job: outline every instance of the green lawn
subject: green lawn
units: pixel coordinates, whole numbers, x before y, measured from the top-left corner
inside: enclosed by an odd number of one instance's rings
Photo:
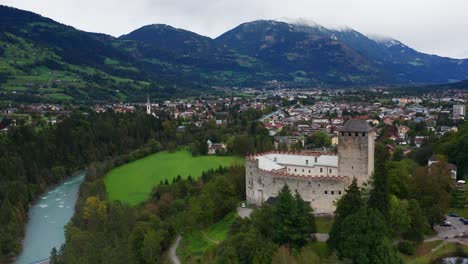
[[[438,241],[425,242],[418,247],[415,254],[412,256],[401,255],[407,264],[428,264],[433,263],[433,261],[441,257],[448,256],[453,256],[459,253],[468,254],[468,246],[462,245],[458,245],[452,242],[450,243],[445,243],[441,240],[436,240]]]
[[[317,231],[317,233],[329,233],[333,224],[333,218],[331,217],[316,217],[315,219]]]
[[[145,201],[148,197],[153,187],[166,179],[171,180],[179,175],[185,178],[190,175],[195,178],[200,177],[202,172],[211,169],[215,169],[221,166],[227,166],[238,163],[242,165],[243,159],[236,157],[206,156],[192,157],[191,153],[185,150],[181,150],[173,153],[166,152],[162,152],[151,155],[144,158],[124,165],[116,168],[109,172],[105,177],[105,183],[109,200],[119,200],[134,205]]]
[[[216,246],[227,238],[228,232],[231,226],[238,216],[236,212],[228,214],[224,219],[219,222],[214,224],[208,228],[202,231],[198,230],[192,232],[183,236],[182,242],[177,251],[178,256],[182,258],[183,263],[196,263],[203,262],[203,258],[206,257],[205,255],[216,248]]]

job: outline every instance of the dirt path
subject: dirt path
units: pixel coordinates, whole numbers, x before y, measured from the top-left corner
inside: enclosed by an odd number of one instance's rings
[[[176,251],[180,243],[181,239],[181,235],[179,234],[176,239],[175,241],[171,246],[169,250],[170,258],[173,264],[181,264],[181,262],[177,255]]]
[[[204,231],[201,231],[202,235],[203,233],[204,238],[210,242],[214,243],[215,244],[219,244],[220,242],[216,240],[209,238]]]

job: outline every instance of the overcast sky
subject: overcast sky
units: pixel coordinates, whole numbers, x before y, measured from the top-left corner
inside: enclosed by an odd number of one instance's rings
[[[125,34],[144,25],[162,23],[189,30],[206,36],[215,37],[241,23],[259,19],[296,18],[307,18],[325,26],[330,25],[345,25],[364,33],[372,33],[392,37],[422,52],[458,58],[468,58],[468,0],[306,0],[0,0],[0,4],[11,6],[35,12],[82,30],[105,33],[116,36]]]

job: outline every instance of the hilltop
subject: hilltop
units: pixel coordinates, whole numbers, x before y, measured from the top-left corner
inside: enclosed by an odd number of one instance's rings
[[[189,31],[160,24],[145,26],[118,38],[107,35],[82,31],[30,12],[0,5],[0,91],[6,100],[21,101],[128,101],[143,100],[147,90],[152,96],[160,98],[198,93],[209,90],[212,86],[235,87],[347,87],[382,85],[408,85],[448,83],[468,79],[468,61],[442,57],[421,53],[392,38],[377,38],[367,36],[350,28],[331,29],[315,24],[269,20],[259,20],[242,24],[214,39]]]

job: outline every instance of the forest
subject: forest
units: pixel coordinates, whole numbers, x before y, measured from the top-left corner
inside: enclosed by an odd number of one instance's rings
[[[1,261],[9,259],[20,250],[28,206],[40,194],[76,171],[85,168],[88,172],[86,182],[82,185],[75,215],[66,232],[67,241],[63,249],[54,249],[52,256],[56,263],[77,263],[87,257],[87,263],[101,263],[105,259],[115,263],[161,263],[165,252],[177,233],[208,227],[233,211],[245,195],[244,167],[220,168],[214,171],[206,171],[198,181],[192,177],[167,179],[154,188],[151,199],[137,207],[108,201],[102,177],[113,168],[162,150],[172,151],[182,147],[190,147],[193,155],[204,155],[207,147],[202,143],[209,139],[215,142],[227,142],[229,154],[242,155],[273,149],[273,141],[262,124],[255,122],[263,113],[255,110],[241,111],[232,108],[228,113],[228,125],[219,127],[209,121],[201,127],[189,126],[182,132],[176,132],[180,122],[158,112],[159,119],[143,114],[100,114],[75,112],[54,126],[38,123],[20,126],[0,138],[0,235]],[[445,163],[449,162],[457,164],[460,176],[467,170],[466,150],[468,127],[466,123],[457,133],[430,140],[418,150],[406,156],[399,152],[389,153],[384,144],[378,143],[376,149],[376,166],[374,176],[368,186],[360,189],[353,183],[337,205],[336,214],[328,243],[328,259],[356,263],[372,263],[385,260],[401,262],[401,254],[411,255],[426,235],[431,233],[432,227],[440,223],[449,209],[463,206],[464,202],[457,201]],[[272,207],[264,207],[256,210],[250,219],[239,219],[232,225],[227,238],[211,255],[211,262],[223,263],[230,258],[233,263],[269,263],[276,258],[290,258],[294,260],[309,257],[321,263],[315,252],[308,250],[309,235],[315,228],[311,212],[301,207],[301,199],[286,188],[281,192],[281,202]],[[430,168],[423,167],[433,152],[441,155],[441,163]],[[270,230],[274,225],[286,227],[283,233]],[[287,222],[303,221],[302,229]],[[358,244],[367,245],[357,252],[352,246]],[[250,244],[249,250],[240,246]],[[376,244],[365,244],[369,239]],[[401,241],[395,246],[390,242]],[[358,232],[366,235],[355,236]]]
[[[449,209],[457,206],[452,199],[454,190],[443,156],[441,162],[429,168],[421,166],[415,161],[398,152],[390,153],[380,140],[376,148],[376,168],[371,182],[367,186],[358,187],[355,181],[347,188],[346,193],[338,203],[329,239],[326,244],[325,255],[312,246],[314,242],[310,234],[316,231],[315,220],[310,208],[300,197],[285,186],[278,196],[278,201],[275,205],[262,207],[255,210],[249,219],[236,218],[229,229],[227,238],[214,249],[192,263],[404,263],[404,256],[411,256],[427,235],[431,234],[434,226],[440,223]],[[106,200],[102,175],[116,164],[101,164],[92,169],[96,174],[83,187],[77,213],[67,229],[67,243],[63,248],[54,250],[52,256],[56,263],[78,263],[77,256],[84,257],[87,263],[99,263],[110,260],[114,263],[165,263],[167,249],[178,234],[203,229],[221,220],[233,211],[245,197],[244,167],[234,167],[205,172],[199,180],[178,178],[162,181],[153,191],[152,198],[139,207],[130,207]],[[424,147],[439,150],[438,154],[444,154],[448,146],[464,147],[460,141],[466,134],[466,127],[450,137],[430,142]],[[257,151],[246,143],[244,147],[233,148],[229,151]],[[447,160],[455,160],[457,150],[451,149]],[[243,135],[250,141],[257,141],[247,133]],[[251,124],[244,127],[247,131],[254,131]],[[108,243],[108,237],[113,237],[112,242]],[[421,155],[414,152],[410,157]],[[456,163],[462,168],[463,163]]]
[[[222,139],[231,143],[239,137],[250,145],[234,148],[234,144],[230,143],[229,154],[243,155],[250,151],[264,151],[273,148],[273,143],[263,126],[252,126],[252,121],[261,116],[264,112],[252,110],[240,112],[235,108],[228,113],[230,124],[220,130],[214,123],[206,123],[204,127],[188,126],[185,132],[177,132],[177,127],[182,124],[182,120],[175,120],[161,111],[158,118],[141,113],[132,114],[96,113],[81,112],[77,110],[56,125],[50,125],[38,119],[33,124],[21,125],[12,130],[7,134],[0,134],[0,260],[10,259],[21,250],[21,239],[24,233],[28,207],[38,196],[76,171],[83,169],[93,170],[96,164],[112,160],[112,166],[125,163],[161,150],[174,150],[179,147],[190,147],[193,142],[204,142],[208,139],[215,141]]]
[[[125,115],[103,114],[102,115],[75,113],[55,126],[44,124],[35,126],[29,125],[17,127],[6,135],[0,135],[0,250],[0,260],[10,257],[21,249],[21,238],[27,218],[28,205],[50,187],[60,182],[77,170],[85,168],[89,163],[106,159],[133,150],[146,144],[150,138],[158,138],[163,139],[164,135],[160,133],[162,126],[160,121],[145,115]]]

